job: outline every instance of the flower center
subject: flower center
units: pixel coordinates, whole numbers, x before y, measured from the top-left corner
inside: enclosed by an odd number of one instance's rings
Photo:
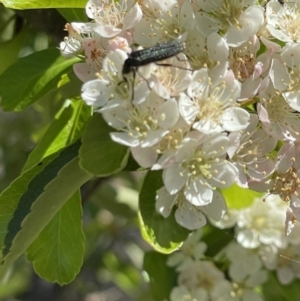
[[[122,22],[126,13],[127,9],[127,1],[117,1],[104,0],[102,3],[101,7],[97,7],[97,6],[93,4],[87,8],[91,11],[92,11],[94,17],[97,23],[105,25],[110,25],[117,28],[122,28]]]
[[[213,7],[214,5],[214,10],[212,13],[218,20],[220,23],[220,28],[225,31],[227,32],[228,28],[235,26],[233,27],[241,28],[242,26],[239,21],[239,19],[242,13],[243,1],[237,0],[224,0],[221,6],[219,1],[216,1],[216,3],[212,2]]]
[[[228,106],[230,105],[230,102],[219,101],[222,100],[222,95],[226,87],[224,82],[223,84],[216,87],[206,99],[198,98],[197,95],[195,99],[198,106],[197,120],[207,119],[212,121],[221,126],[221,122],[220,117]]]
[[[295,6],[294,7],[290,7],[286,5],[283,5],[283,10],[281,14],[279,14],[278,19],[277,25],[276,27],[281,30],[288,33],[288,35],[293,39],[291,40],[297,41],[300,35],[300,13],[299,9]]]
[[[300,187],[300,180],[297,175],[296,170],[292,167],[291,167],[283,174],[279,174],[275,179],[274,185],[272,190],[271,192],[279,195],[283,201],[288,202],[291,200],[291,195],[293,194],[298,197],[298,193],[297,191]]]

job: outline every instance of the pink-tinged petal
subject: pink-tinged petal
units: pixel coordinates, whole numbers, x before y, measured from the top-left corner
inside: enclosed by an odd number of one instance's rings
[[[249,189],[259,192],[265,193],[267,191],[271,189],[272,189],[273,185],[274,185],[274,181],[268,181],[268,182],[265,180],[249,179],[248,182]]]
[[[237,131],[245,129],[249,124],[250,120],[250,114],[245,110],[241,108],[235,107],[236,108],[231,108],[226,110],[222,116],[222,118],[223,128],[227,131]]]
[[[203,213],[187,203],[183,206],[181,206],[176,210],[175,214],[175,218],[178,224],[187,229],[192,230],[198,229],[202,227],[206,224],[206,219]]]
[[[170,194],[174,194],[180,191],[185,184],[187,179],[187,175],[186,175],[178,164],[175,164],[170,167],[166,169],[164,169],[162,177],[166,188]]]
[[[266,109],[260,104],[257,105],[257,110],[259,118],[261,121],[263,123],[269,126],[270,125],[270,121]]]
[[[127,30],[135,27],[137,24],[142,18],[143,13],[138,3],[136,3],[125,15],[124,19],[123,20],[123,30]]]
[[[96,32],[101,36],[105,38],[112,38],[118,35],[122,32],[122,30],[117,28],[113,26],[107,25],[101,25],[97,24],[99,25],[95,28],[95,32]]]
[[[127,146],[132,147],[137,147],[139,144],[139,140],[136,138],[129,136],[128,133],[120,132],[112,132],[111,134],[110,132],[111,139],[117,143]]]
[[[155,207],[158,213],[159,212],[163,217],[167,218],[170,214],[172,212],[172,208],[173,208],[176,196],[172,195],[169,194],[165,187],[163,187],[157,191]]]
[[[156,161],[158,156],[157,152],[153,149],[151,148],[133,147],[132,149],[131,147],[131,152],[135,160],[141,167],[148,168],[152,166]]]
[[[96,79],[96,72],[92,69],[89,67],[88,67],[86,63],[77,63],[73,65],[73,68],[74,72],[79,79],[83,82],[87,82]]]
[[[223,217],[226,212],[227,208],[226,203],[222,195],[219,191],[214,191],[213,195],[213,199],[211,203],[205,206],[201,207],[201,210],[208,216],[216,221],[219,221]]]
[[[246,100],[254,96],[258,93],[260,86],[261,88],[262,79],[260,78],[258,78],[254,80],[251,78],[247,78],[249,79],[246,79],[242,86],[241,94],[239,98],[239,100]]]
[[[279,151],[277,157],[277,161],[276,168],[279,173],[283,174],[291,167],[293,163],[293,159],[296,156],[294,144],[293,142],[288,142],[284,144]]]
[[[262,162],[257,162],[257,164],[253,165],[248,167],[248,172],[250,177],[255,178],[253,179],[261,180],[265,178],[271,174],[275,169],[275,162],[271,159],[266,159]]]

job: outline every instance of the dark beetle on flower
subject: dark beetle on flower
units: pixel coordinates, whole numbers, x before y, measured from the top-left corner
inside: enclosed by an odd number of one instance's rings
[[[125,60],[122,71],[123,75],[131,72],[135,72],[138,67],[164,60],[171,57],[175,56],[181,52],[186,49],[185,43],[178,40],[175,40],[170,42],[158,44],[157,45],[140,50],[132,52],[126,60]]]

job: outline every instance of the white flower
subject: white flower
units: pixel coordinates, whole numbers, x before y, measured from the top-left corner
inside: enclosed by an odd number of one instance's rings
[[[204,242],[200,241],[202,232],[200,228],[199,230],[192,232],[177,252],[175,252],[168,257],[167,264],[170,266],[177,266],[176,270],[179,271],[183,270],[186,266],[187,266],[195,259],[197,260],[202,258],[207,248],[207,246]]]
[[[229,294],[231,287],[230,283],[226,280],[223,273],[219,270],[216,267],[212,262],[204,261],[194,261],[181,272],[178,278],[178,282],[180,286],[186,287],[190,293],[198,292],[198,295],[201,291],[202,293],[201,299],[197,299],[203,301],[217,300],[225,294]]]
[[[198,30],[194,29],[194,30],[189,31],[187,38],[185,42],[187,47],[184,53],[188,56],[191,66],[195,69],[200,69],[206,66],[209,70],[227,61],[229,53],[229,48],[226,42],[223,37],[216,33],[211,33],[206,39]]]
[[[188,97],[184,92],[180,96],[179,102],[180,112],[182,116],[188,124],[192,124],[193,128],[205,134],[218,133],[225,131],[238,131],[244,129],[248,126],[250,115],[246,110],[239,108],[236,102],[240,94],[240,84],[234,77],[231,72],[227,72],[223,78],[221,73],[218,80],[215,80],[210,77],[206,68],[204,68],[194,73],[192,82],[187,90]]]
[[[278,194],[282,200],[289,204],[294,216],[290,217],[288,213],[287,220],[294,221],[293,217],[300,221],[300,218],[300,158],[299,154],[300,146],[299,142],[294,143],[290,141],[282,146],[278,153],[277,157],[276,172],[274,180],[270,182],[271,187],[270,192],[274,194]],[[285,229],[289,231],[289,228]]]
[[[278,197],[270,195],[264,203],[261,199],[256,199],[253,204],[249,207],[240,211],[238,218],[236,229],[237,235],[237,241],[245,248],[257,248],[262,244],[269,245],[273,244],[277,247],[285,247],[287,242],[286,242],[284,230],[284,225],[286,206]]]
[[[153,66],[152,74],[151,79],[153,85],[152,88],[159,96],[166,98],[177,96],[187,88],[190,84],[192,79],[191,70],[188,61],[186,57],[183,53],[179,53],[179,54],[166,60],[159,62]]]
[[[68,31],[68,37],[65,37],[63,42],[60,43],[60,51],[63,56],[67,58],[73,57],[77,54],[81,53],[81,52],[83,48],[82,43],[82,39],[83,39],[79,32],[76,31],[71,24],[67,23],[65,26],[65,30]]]
[[[225,248],[225,253],[227,257],[231,263],[229,269],[229,274],[232,280],[236,282],[241,282],[246,280],[250,276],[257,273],[262,267],[262,263],[258,254],[244,248],[237,243],[233,242]],[[261,283],[257,283],[257,285]]]
[[[266,10],[267,28],[272,35],[277,39],[284,42],[300,42],[300,26],[299,17],[300,13],[299,9],[300,5],[300,0],[293,0],[285,1],[286,3],[282,5],[278,0],[270,0],[266,6]]]
[[[300,139],[300,114],[294,111],[284,98],[281,93],[277,93],[272,84],[266,79],[266,87],[260,94],[260,102],[257,106],[257,110],[259,118],[265,131],[271,135],[275,138],[281,140],[285,139],[294,141]]]
[[[264,12],[262,7],[255,5],[249,5],[248,1],[222,0],[209,1],[201,0],[197,0],[196,2],[203,11],[198,12],[196,15],[196,25],[198,30],[207,38],[212,32],[216,32],[220,31],[225,32],[224,38],[229,46],[236,47],[247,41],[252,36],[257,33],[257,32],[264,22]]]
[[[231,146],[228,151],[229,156],[231,160],[235,165],[239,171],[238,184],[242,187],[248,187],[247,181],[249,176],[252,179],[260,180],[269,176],[275,170],[275,162],[267,156],[276,146],[277,140],[270,136],[262,129],[257,129],[258,121],[257,115],[251,114],[249,126],[243,131],[230,133],[228,136],[231,142]]]
[[[189,202],[186,199],[182,193],[175,194],[173,195],[169,194],[165,187],[162,187],[157,193],[155,206],[157,211],[165,217],[168,217],[171,213],[174,205],[177,205],[177,208],[175,212],[175,221],[183,227],[192,230],[198,229],[202,227],[206,224],[206,219],[204,214],[198,209]]]
[[[258,38],[255,34],[247,41],[238,47],[230,48],[230,53],[228,58],[230,67],[234,73],[236,78],[242,83],[241,94],[239,100],[245,99],[249,99],[257,94],[261,84],[262,80],[261,76],[264,67],[262,62],[256,58],[256,54],[260,48],[260,43]]]
[[[153,8],[151,11],[152,17],[144,17],[135,28],[133,35],[136,42],[144,47],[153,46],[154,44],[176,39],[180,37],[185,40],[187,32],[193,29],[195,24],[195,19],[193,10],[190,1],[183,1],[183,5],[179,5],[177,1],[168,0],[163,2],[158,0],[152,0],[150,5],[148,7],[148,15],[150,9]]]
[[[224,214],[226,210],[226,204],[224,199],[220,192],[216,191],[214,193],[212,202],[207,205],[199,206],[195,206],[190,203],[185,197],[182,191],[178,193],[172,195],[167,191],[165,187],[162,187],[157,193],[155,206],[156,210],[166,218],[170,215],[174,206],[177,206],[175,213],[175,219],[181,226],[190,230],[194,230],[203,227],[206,223],[206,219],[205,215],[215,220],[220,220]]]
[[[96,23],[90,23],[90,25],[96,33],[97,32],[100,36],[107,38],[111,38],[116,36],[122,33],[122,31],[127,31],[135,27],[142,17],[142,12],[138,4],[133,1],[129,0],[109,1],[111,0],[89,0],[86,6],[86,11],[87,15],[90,19],[94,19]]]
[[[111,103],[102,109],[103,117],[110,126],[120,131],[121,132],[111,132],[111,138],[116,142],[131,147],[135,147],[139,146],[143,148],[150,147],[156,144],[169,132],[169,128],[175,125],[179,117],[177,101],[172,98],[165,101],[152,92],[143,103],[134,106],[130,103],[125,102]]]
[[[186,138],[179,149],[175,156],[175,163],[163,170],[163,180],[167,190],[171,194],[175,194],[184,188],[184,194],[187,200],[196,206],[208,205],[212,202],[216,188],[225,188],[231,186],[234,182],[236,178],[237,172],[236,168],[230,162],[226,160],[226,153],[229,141],[227,137],[222,134],[206,135],[202,135],[194,131],[191,135],[195,138]]]

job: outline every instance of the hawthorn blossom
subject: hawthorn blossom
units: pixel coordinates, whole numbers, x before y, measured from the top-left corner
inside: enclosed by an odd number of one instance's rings
[[[218,65],[223,64],[227,61],[229,52],[229,48],[226,42],[223,37],[216,33],[212,33],[206,38],[195,29],[190,31],[185,42],[187,47],[185,53],[188,57],[191,65],[195,70],[205,67],[212,69]]]
[[[235,296],[234,300],[249,300],[262,301],[263,297],[253,290],[257,286],[261,285],[267,281],[267,271],[263,269],[262,262],[258,254],[244,248],[236,242],[232,242],[226,247],[225,252],[226,256],[230,261],[230,265],[228,273],[232,282],[232,289],[231,296]]]
[[[133,34],[134,39],[137,43],[146,47],[154,45],[154,44],[176,39],[180,37],[185,41],[188,31],[193,30],[195,23],[195,19],[193,10],[190,1],[185,0],[181,6],[174,0],[164,1],[152,0],[149,6],[153,7],[152,13],[152,17],[147,16],[142,18],[135,30]],[[148,13],[149,9],[147,9]]]
[[[196,206],[187,200],[182,191],[174,194],[170,194],[164,186],[157,192],[155,207],[158,212],[166,218],[170,215],[174,206],[176,207],[175,214],[175,219],[179,225],[190,230],[199,229],[205,225],[207,220],[206,217],[210,217],[212,219],[217,221],[220,220],[226,211],[226,204],[222,195],[217,191],[215,191],[212,202],[206,205]]]
[[[293,109],[287,102],[281,93],[278,93],[274,88],[270,80],[268,78],[265,82],[265,88],[261,91],[260,96],[260,102],[257,106],[257,111],[259,119],[262,123],[263,129],[273,137],[279,140],[285,139],[294,141],[300,139],[300,114]]]
[[[300,2],[299,0],[286,0],[284,4],[280,4],[278,0],[272,0],[267,2],[266,9],[266,16],[267,24],[266,28],[268,29],[272,36],[281,41],[286,42],[300,42],[300,29],[299,16],[300,12],[299,8]]]
[[[166,188],[171,195],[175,194],[182,189],[186,199],[196,206],[208,205],[212,202],[216,188],[226,188],[233,184],[236,178],[237,171],[233,164],[226,160],[226,153],[229,143],[228,139],[224,134],[204,135],[194,132],[182,142],[182,144],[175,156],[174,164],[163,170],[163,180]]]
[[[86,10],[87,16],[91,19],[95,20],[95,23],[88,23],[91,29],[96,32],[101,36],[107,38],[111,38],[116,36],[135,27],[142,18],[142,12],[139,6],[135,1],[129,0],[112,1],[106,0],[89,0],[86,6]]]
[[[277,141],[276,139],[269,135],[262,129],[257,128],[258,122],[257,115],[251,114],[250,117],[250,124],[245,130],[238,132],[233,132],[228,135],[231,142],[231,146],[228,151],[228,155],[233,163],[239,171],[238,184],[242,187],[248,187],[248,180],[249,176],[253,180],[261,180],[271,175],[275,168],[275,162],[267,156],[276,147]]]
[[[226,280],[224,275],[212,262],[206,261],[194,261],[188,266],[179,274],[178,281],[179,287],[175,287],[171,293],[171,301],[186,300],[182,297],[186,295],[188,296],[190,295],[199,298],[195,300],[198,300],[208,301],[213,300],[218,300],[225,294],[229,294],[231,287],[230,282]]]
[[[201,229],[198,229],[190,234],[178,251],[175,252],[169,256],[167,262],[168,266],[176,266],[176,270],[179,271],[184,270],[184,268],[190,264],[193,260],[199,260],[203,257],[205,252],[207,248],[207,246],[204,242],[200,241],[202,233]]]
[[[252,1],[252,5],[247,1],[226,1],[222,0],[214,1],[197,0],[196,2],[202,10],[196,14],[196,25],[201,34],[207,37],[213,32],[218,32],[220,31],[225,33],[224,37],[228,45],[229,46],[236,47],[247,41],[252,36],[256,33],[263,24],[264,20],[264,12],[262,6],[255,5],[256,1]]]
[[[256,55],[260,48],[260,43],[258,38],[255,34],[239,47],[231,47],[229,51],[229,56],[228,58],[230,66],[234,73],[236,78],[242,83],[241,94],[239,100],[245,99],[249,99],[257,94],[261,85],[262,79],[261,75],[264,67],[263,62],[257,59]]]
[[[182,116],[188,124],[192,124],[193,128],[205,134],[219,133],[223,131],[238,131],[244,129],[248,126],[250,114],[246,110],[239,108],[236,102],[240,94],[240,85],[231,72],[220,73],[215,75],[218,79],[211,78],[206,68],[201,68],[203,69],[194,72],[193,76],[193,80],[187,90],[187,95],[183,93],[180,96],[179,100],[180,112]]]
[[[269,195],[265,202],[258,198],[254,202],[250,207],[240,210],[240,214],[238,216],[236,231],[237,235],[237,241],[245,248],[253,249],[258,247],[262,244],[269,245],[274,245],[283,248],[286,246],[286,242],[284,231],[285,210],[288,207],[283,204],[278,207],[278,203],[282,203],[278,197]]]
[[[120,132],[111,132],[110,134],[113,141],[131,147],[135,147],[139,146],[143,147],[150,147],[156,144],[168,133],[170,128],[176,124],[179,114],[176,100],[172,98],[167,100],[165,100],[152,92],[143,103],[135,106],[128,102],[111,102],[112,105],[102,108],[102,114],[107,123],[112,127],[118,130]]]

